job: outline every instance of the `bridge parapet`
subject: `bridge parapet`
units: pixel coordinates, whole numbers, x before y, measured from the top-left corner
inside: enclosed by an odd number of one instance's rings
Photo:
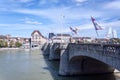
[[[96,53],[97,51],[97,54],[101,54],[103,51],[102,45],[98,44],[80,44],[70,43],[68,47],[69,47],[69,61],[73,56],[78,55],[80,54],[76,51],[78,51],[84,53]]]
[[[108,45],[104,45],[103,48],[103,54],[108,56],[115,57],[120,59],[120,45],[110,44],[106,44]]]

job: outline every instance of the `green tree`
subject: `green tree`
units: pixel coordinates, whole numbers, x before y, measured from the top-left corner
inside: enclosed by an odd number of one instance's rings
[[[14,41],[10,41],[10,42],[9,46],[12,47],[14,46]]]
[[[3,40],[0,40],[0,48],[3,47]]]
[[[4,47],[8,47],[8,45],[6,41],[2,40],[0,40],[0,48]]]
[[[6,41],[4,46],[7,47],[8,47],[8,43]]]
[[[23,45],[19,42],[16,42],[15,45],[17,47],[21,47]]]

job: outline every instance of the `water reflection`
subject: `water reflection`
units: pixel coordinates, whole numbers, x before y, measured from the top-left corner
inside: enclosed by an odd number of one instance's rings
[[[65,77],[61,76],[58,75],[59,65],[59,61],[50,61],[48,60],[48,56],[43,56],[41,51],[39,50],[26,51],[22,50],[3,50],[5,51],[0,51],[0,80],[120,80],[120,73],[112,74],[93,75],[89,75],[73,76],[70,77],[70,76]]]

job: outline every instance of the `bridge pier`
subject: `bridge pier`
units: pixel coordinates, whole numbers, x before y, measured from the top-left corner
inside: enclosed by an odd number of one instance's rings
[[[69,73],[68,68],[69,64],[68,51],[67,49],[62,49],[61,52],[60,62],[59,71],[59,75],[64,76],[68,75]]]
[[[42,50],[44,55],[49,55],[50,49],[51,44],[50,43],[46,43],[42,46],[41,50]]]
[[[58,43],[53,44],[50,48],[50,51],[49,60],[59,60],[60,58],[61,49],[60,48],[60,44]]]

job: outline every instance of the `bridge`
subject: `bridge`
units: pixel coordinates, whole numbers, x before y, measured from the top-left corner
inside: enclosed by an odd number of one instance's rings
[[[114,72],[115,69],[120,70],[120,45],[110,44],[91,44],[93,43],[86,44],[88,43],[84,44],[79,44],[73,43],[65,44],[56,43],[52,44],[46,44],[47,48],[43,47],[44,52],[46,51],[49,56],[49,60],[60,60],[59,73],[61,75],[75,75],[88,74],[92,74],[109,73]]]

